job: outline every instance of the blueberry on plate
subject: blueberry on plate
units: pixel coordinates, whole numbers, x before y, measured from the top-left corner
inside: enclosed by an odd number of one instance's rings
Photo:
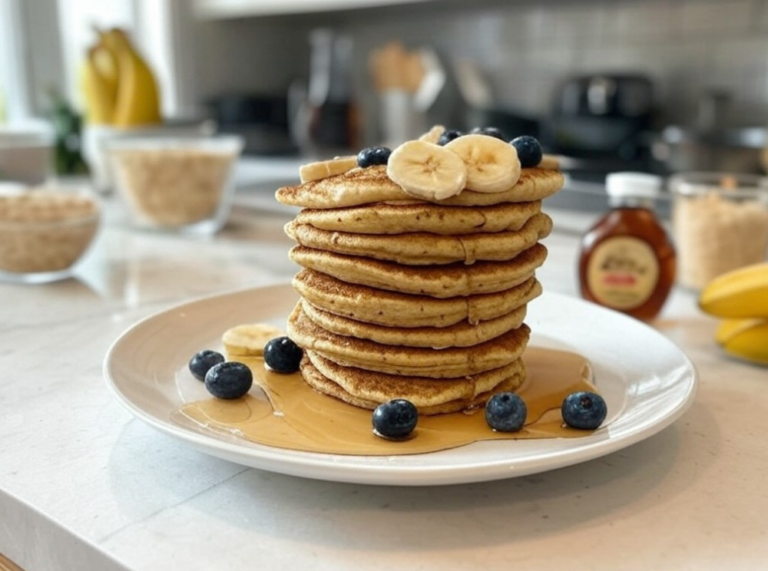
[[[462,136],[464,134],[460,131],[452,129],[448,129],[443,132],[439,138],[437,142],[438,145],[443,146],[456,139]]]
[[[206,375],[210,368],[225,361],[224,355],[212,350],[202,350],[193,356],[188,365],[190,371],[197,380],[204,381]]]
[[[587,391],[580,391],[568,395],[564,400],[561,407],[561,411],[563,419],[567,425],[573,428],[589,430],[596,429],[600,426],[607,416],[607,407],[603,398],[598,394]]]
[[[488,425],[493,429],[500,432],[515,432],[520,430],[523,426],[525,422],[527,414],[527,408],[525,403],[517,394],[510,392],[505,392],[494,395],[487,403],[485,409],[485,418]]]
[[[520,163],[522,168],[528,168],[537,166],[541,162],[543,155],[542,149],[538,140],[531,136],[521,136],[512,140],[510,143],[516,149]]]
[[[379,147],[374,147],[366,148],[360,151],[357,156],[357,163],[359,167],[364,168],[376,165],[386,165],[392,152],[389,148],[381,146]]]
[[[418,421],[418,412],[415,406],[409,401],[405,399],[394,399],[379,405],[374,411],[372,417],[372,421],[374,433],[382,438],[394,440],[401,440],[406,438],[412,433],[416,426]]]
[[[279,373],[293,373],[299,370],[299,366],[303,355],[302,349],[286,336],[274,338],[267,342],[264,348],[264,360],[266,365],[271,369]]]
[[[208,372],[205,377],[205,385],[207,390],[214,396],[221,399],[237,399],[247,394],[251,387],[253,382],[253,378],[251,370],[244,364],[232,361],[228,361],[213,366]]]
[[[478,127],[472,130],[472,134],[479,134],[488,136],[496,138],[506,142],[507,140],[503,132],[499,129],[495,127]]]

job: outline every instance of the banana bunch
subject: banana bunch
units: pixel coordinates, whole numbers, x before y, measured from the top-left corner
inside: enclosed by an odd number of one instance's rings
[[[151,69],[138,53],[126,33],[117,27],[107,31],[97,30],[98,38],[97,42],[88,48],[81,76],[81,88],[84,96],[86,122],[95,125],[107,125],[119,128],[127,128],[152,125],[161,123],[160,96],[157,83]]]
[[[711,281],[700,294],[699,305],[704,312],[723,319],[716,333],[716,342],[730,355],[757,364],[768,365],[768,263],[760,263],[724,274]]]

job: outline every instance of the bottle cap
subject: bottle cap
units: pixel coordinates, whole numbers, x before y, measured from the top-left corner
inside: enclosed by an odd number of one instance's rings
[[[610,173],[606,178],[606,190],[609,196],[615,198],[641,198],[654,199],[658,197],[662,186],[662,178],[651,174],[630,172]]]

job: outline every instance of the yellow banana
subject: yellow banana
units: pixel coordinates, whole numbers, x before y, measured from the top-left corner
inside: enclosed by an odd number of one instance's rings
[[[768,263],[760,263],[743,268],[721,275],[710,282],[700,294],[699,305],[702,311],[714,316],[726,318],[745,318],[768,317]]]
[[[161,123],[160,98],[158,86],[154,76],[148,65],[136,51],[127,35],[121,29],[113,29],[108,32],[102,33],[101,40],[114,56],[117,64],[118,80],[116,104],[113,120],[114,126],[124,128],[151,125]]]
[[[85,102],[85,114],[86,122],[99,125],[111,124],[113,119],[117,92],[117,80],[115,69],[109,70],[111,55],[102,47],[97,45],[88,49],[86,60],[82,68],[81,79],[81,88]]]
[[[716,340],[728,355],[761,365],[768,365],[768,319],[744,319],[742,320],[727,320],[722,322],[716,333]]]

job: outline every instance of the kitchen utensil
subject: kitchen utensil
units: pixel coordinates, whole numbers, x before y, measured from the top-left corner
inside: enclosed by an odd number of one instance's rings
[[[399,42],[393,41],[371,52],[369,60],[369,68],[373,85],[379,98],[380,114],[379,123],[383,144],[393,147],[407,140],[415,139],[427,130],[427,112],[432,108],[446,83],[446,74],[442,64],[434,50],[427,48],[409,51]]]

